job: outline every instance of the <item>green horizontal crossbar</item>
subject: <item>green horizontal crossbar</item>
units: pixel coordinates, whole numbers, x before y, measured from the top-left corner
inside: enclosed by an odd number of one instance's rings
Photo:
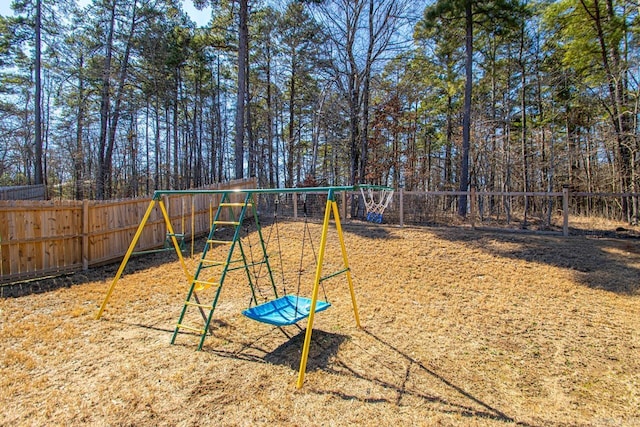
[[[267,194],[290,193],[322,193],[346,191],[357,191],[362,188],[376,190],[392,190],[392,188],[384,186],[361,184],[362,185],[346,186],[312,187],[290,188],[256,189],[238,189],[216,190],[155,190],[153,200],[160,200],[163,195],[199,195],[233,193],[244,194],[248,193],[255,194]]]
[[[139,251],[135,251],[130,254],[133,256],[142,255],[158,253],[164,252],[175,251],[175,247],[169,247],[165,248],[162,248],[154,249]]]
[[[349,271],[351,270],[348,268],[344,268],[346,269],[341,270],[323,277],[320,280],[321,282],[329,279],[336,276],[340,275]]]
[[[250,267],[261,265],[266,263],[266,261],[262,260],[264,261],[260,261],[251,263],[247,263],[241,266],[229,268],[228,269],[227,271],[233,271],[243,269]]]

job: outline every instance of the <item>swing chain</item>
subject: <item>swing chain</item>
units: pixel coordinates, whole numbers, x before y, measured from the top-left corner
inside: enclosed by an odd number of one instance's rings
[[[309,243],[313,254],[314,264],[317,268],[318,263],[318,259],[313,242],[313,240],[309,226],[309,220],[307,208],[307,194],[305,193],[302,198],[303,202],[304,222],[303,238],[302,243],[301,253],[298,272],[298,279],[296,295],[300,295],[302,277],[304,253],[306,239],[308,234]],[[325,288],[322,282],[320,284],[324,295],[325,301],[328,301]],[[297,301],[296,303],[296,310],[297,308]]]

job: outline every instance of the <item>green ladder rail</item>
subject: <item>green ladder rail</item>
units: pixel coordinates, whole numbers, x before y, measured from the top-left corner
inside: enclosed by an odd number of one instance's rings
[[[228,272],[241,269],[245,271],[252,293],[252,300],[257,301],[254,282],[251,274],[250,267],[265,263],[275,293],[275,285],[259,223],[256,205],[252,193],[246,193],[243,202],[234,202],[230,200],[230,192],[224,192],[216,213],[200,259],[170,342],[174,344],[179,333],[183,330],[201,335],[197,350],[201,350],[209,330],[210,324],[218,302],[220,294]],[[241,231],[244,221],[253,216],[259,236],[261,257],[258,261],[248,261],[241,239]],[[183,323],[190,308],[197,308],[202,315],[203,326],[196,326]],[[212,248],[223,245],[228,246],[227,257],[223,260],[213,260],[206,257]],[[209,304],[203,304],[198,301],[197,292],[203,291],[213,287],[213,301]],[[204,280],[200,278],[203,270],[216,267],[220,269],[218,280]],[[217,237],[223,227],[232,227],[233,231],[231,239],[224,239]],[[228,213],[227,219],[221,220],[221,214],[225,209]],[[240,208],[240,213],[236,216],[234,209]],[[235,259],[234,252],[239,252]]]

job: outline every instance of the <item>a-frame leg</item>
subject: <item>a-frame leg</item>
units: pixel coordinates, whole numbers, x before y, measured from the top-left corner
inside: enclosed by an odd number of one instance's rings
[[[171,237],[172,242],[180,263],[188,283],[192,281],[192,276],[189,271],[185,262],[180,245],[176,237],[176,235],[171,223],[170,218],[165,205],[163,201],[161,199],[158,203],[161,210],[165,223],[167,230],[167,232]],[[195,228],[192,227],[192,236],[195,231]]]
[[[161,210],[167,229],[167,231],[170,235],[175,249],[186,277],[189,279],[189,273],[186,265],[172,226],[165,206],[162,200],[157,201],[152,199],[140,223],[118,270],[110,286],[98,312],[96,315],[96,319],[100,319],[101,316],[106,307],[115,288],[130,258],[156,203],[157,202]]]
[[[340,219],[338,207],[336,202],[332,202],[332,206],[336,228],[339,239],[344,264],[344,268],[346,271],[346,275],[353,308],[356,325],[359,329],[361,327],[357,303],[356,302],[355,292],[352,280],[350,268],[348,260],[345,242]]]
[[[95,318],[99,320],[111,296],[116,285],[122,274],[135,247],[150,216],[156,201],[152,199],[140,223],[129,247],[111,284]]]
[[[349,269],[345,243],[339,218],[339,213],[337,204],[333,199],[332,191],[330,191],[328,196],[323,223],[319,252],[314,282],[310,311],[307,323],[304,342],[300,364],[298,378],[296,384],[296,388],[300,389],[303,385],[313,329],[313,324],[315,316],[315,312],[319,290],[319,286],[322,279],[322,269],[324,258],[331,214],[333,213],[341,248],[344,264],[344,268],[346,272],[357,326],[360,327],[359,316],[356,303],[354,290]]]

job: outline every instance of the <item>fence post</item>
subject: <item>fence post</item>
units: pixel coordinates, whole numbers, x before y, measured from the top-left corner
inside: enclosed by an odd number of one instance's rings
[[[562,207],[563,211],[563,236],[568,238],[569,232],[568,224],[569,220],[569,185],[563,185],[563,192],[562,190],[563,198],[563,203]]]
[[[402,227],[404,226],[404,212],[403,205],[404,207],[403,199],[403,195],[404,191],[402,186],[399,189],[399,226]]]
[[[82,267],[84,271],[88,270],[89,266],[89,200],[84,199],[82,203],[82,239],[81,248],[82,256]]]
[[[297,220],[297,193],[294,192],[292,195],[293,210],[294,220]]]
[[[347,200],[347,196],[346,191],[343,191],[342,193],[341,191],[342,210],[342,217],[345,221],[347,218],[347,205],[346,207]]]
[[[470,220],[472,228],[476,228],[475,227],[476,205],[476,191],[475,187],[471,186],[469,193],[469,197],[470,201],[469,200],[470,212]]]

